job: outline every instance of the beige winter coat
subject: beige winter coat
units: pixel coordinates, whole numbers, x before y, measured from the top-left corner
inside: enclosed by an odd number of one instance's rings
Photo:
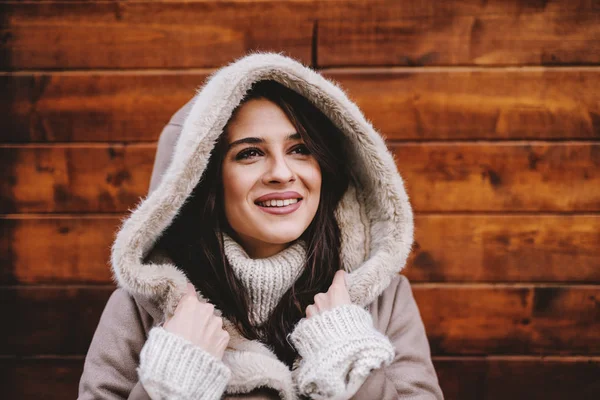
[[[79,389],[79,399],[149,399],[137,375],[139,356],[150,329],[172,314],[186,287],[186,276],[167,259],[153,252],[153,244],[170,222],[198,182],[207,164],[210,151],[234,109],[253,82],[265,79],[275,80],[298,92],[313,102],[346,134],[351,145],[347,150],[352,174],[351,185],[336,211],[336,218],[340,227],[343,266],[349,272],[348,287],[353,303],[369,308],[375,328],[390,338],[396,353],[391,365],[372,371],[353,399],[443,399],[431,360],[429,346],[422,321],[407,279],[399,273],[405,265],[413,240],[413,221],[411,208],[400,176],[382,138],[338,85],[292,59],[276,53],[255,53],[239,59],[214,73],[191,101],[177,112],[161,134],[149,194],[131,213],[120,229],[114,242],[111,260],[114,276],[120,286],[109,299],[87,354]],[[272,351],[259,342],[246,340],[228,323],[231,339],[222,361],[231,369],[231,378],[227,386],[225,398],[270,398],[297,399],[290,369],[277,359]],[[149,253],[151,260],[143,262]]]

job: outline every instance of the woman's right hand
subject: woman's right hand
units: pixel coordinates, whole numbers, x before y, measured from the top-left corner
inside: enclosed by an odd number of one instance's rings
[[[222,327],[222,319],[214,314],[214,306],[209,303],[203,303],[199,301],[194,286],[188,282],[187,291],[178,304],[173,316],[166,321],[162,328],[168,331],[184,338],[221,360],[225,349],[229,341],[229,334]]]

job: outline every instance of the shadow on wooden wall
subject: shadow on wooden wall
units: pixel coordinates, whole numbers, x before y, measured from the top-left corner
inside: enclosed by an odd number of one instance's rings
[[[119,221],[147,190],[158,136],[171,115],[191,97],[211,71],[254,49],[282,51],[319,70],[345,88],[387,139],[407,186],[416,214],[416,245],[406,272],[411,281],[427,330],[442,387],[447,399],[592,399],[600,393],[600,27],[600,4],[597,0],[501,1],[452,0],[446,1],[316,1],[251,0],[245,1],[43,2],[16,3],[0,1],[0,169],[0,307],[5,323],[0,342],[0,380],[4,398],[75,398],[84,356],[107,298],[114,288],[108,268],[109,249]]]

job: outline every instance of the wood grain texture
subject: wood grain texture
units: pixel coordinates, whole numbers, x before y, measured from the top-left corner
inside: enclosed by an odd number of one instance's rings
[[[515,69],[489,70],[458,69],[454,70],[432,69],[422,69],[415,72],[410,69],[373,69],[360,69],[356,72],[337,70],[325,71],[325,75],[340,83],[374,126],[390,140],[488,139],[493,140],[518,139],[600,139],[600,71],[594,68],[544,68],[524,70]]]
[[[500,145],[485,143],[463,143],[395,144],[391,146],[415,210],[421,212],[452,211],[482,212],[487,211],[600,211],[600,143],[507,143]],[[0,211],[4,213],[51,212],[123,212],[136,204],[146,193],[155,156],[155,144],[125,145],[97,145],[37,146],[0,146],[0,170],[7,171],[0,183]]]
[[[417,215],[413,252],[404,272],[412,282],[555,282],[600,283],[600,217],[596,215],[556,216],[549,215]],[[68,284],[79,283],[108,284],[112,283],[109,266],[110,247],[121,218],[116,216],[91,217],[85,216],[13,218],[0,219],[0,284]]]
[[[83,358],[42,358],[26,359],[0,358],[0,384],[3,389],[3,397],[10,399],[45,399],[52,400],[77,398],[79,380],[83,371]]]
[[[172,73],[161,72],[111,73],[102,72],[86,73],[52,73],[0,75],[0,116],[5,126],[0,132],[0,142],[87,142],[106,141],[119,142],[156,141],[162,129],[176,111],[195,95],[195,90],[204,83],[207,73]]]
[[[486,143],[450,143],[425,145],[415,144],[393,145],[392,150],[396,158],[399,169],[405,180],[414,209],[418,211],[464,211],[468,212],[483,211],[600,211],[600,143],[583,144],[579,143],[551,144],[537,144],[527,143],[495,145]]]
[[[244,3],[231,2],[163,3],[89,2],[91,3],[0,4],[0,14],[3,18],[2,34],[4,38],[0,53],[0,68],[8,70],[22,69],[163,68],[211,67],[224,65],[250,51],[261,50],[282,51],[307,63],[311,61],[313,22],[306,19],[306,9],[309,5],[302,2],[290,4],[286,2]]]
[[[0,233],[0,284],[77,283],[101,283],[108,284],[112,282],[109,264],[111,246],[116,232],[120,225],[120,217],[79,218],[34,218],[20,219],[0,219]]]
[[[597,243],[600,243],[600,215],[567,216],[527,215],[417,215],[415,219],[415,243],[405,273],[413,282],[421,281],[428,282],[567,282],[600,283],[600,256]]]
[[[498,400],[510,398],[516,400],[521,399],[525,400],[539,398],[561,400],[571,398],[591,400],[595,398],[600,390],[600,383],[597,378],[600,371],[600,361],[596,359],[591,360],[584,358],[548,358],[540,359],[521,357],[462,358],[452,357],[438,357],[433,360],[444,395],[446,399],[467,400]]]
[[[524,70],[515,69],[495,71],[473,70],[448,70],[366,69],[359,71],[323,71],[324,75],[339,83],[349,94],[376,128],[390,140],[539,139],[600,139],[600,70],[592,68]],[[0,75],[0,118],[5,125],[0,134],[0,142],[111,142],[154,141],[175,111],[185,104],[206,79],[207,72],[156,72],[106,73],[57,73]]]
[[[84,354],[86,353],[107,300],[114,289],[110,287],[58,287],[27,287],[5,288],[0,289],[0,309],[11,322],[10,326],[2,331],[0,349],[0,355],[37,355],[41,354],[60,355]]]
[[[377,0],[369,1],[361,0],[339,1],[333,3],[328,0],[316,1],[319,6],[319,18],[327,20],[350,18],[356,19],[363,16],[365,21],[376,19],[381,20],[388,18],[394,20],[409,17],[433,17],[446,15],[465,16],[482,15],[480,16],[497,15],[530,16],[546,13],[571,12],[592,12],[600,10],[600,4],[595,0],[555,0],[535,1],[513,0],[491,0],[483,2],[478,0],[449,0],[442,2],[431,0],[423,0],[416,2],[389,0]]]
[[[553,286],[547,287],[498,285],[413,285],[413,291],[423,319],[434,355],[483,354],[547,354],[566,355],[579,354],[600,355],[600,286]],[[64,355],[85,354],[104,306],[113,289],[109,287],[3,287],[0,291],[0,310],[12,323],[4,332],[0,345],[0,355],[25,355],[48,354]],[[40,320],[53,323],[40,324]]]
[[[0,148],[0,169],[7,172],[0,184],[2,191],[0,198],[0,209],[4,212],[104,212],[125,211],[139,201],[141,196],[145,196],[149,181],[155,153],[155,145],[147,145],[125,146],[117,145],[50,147]]]
[[[518,357],[510,357],[485,359],[472,357],[435,357],[434,363],[444,395],[447,400],[502,400],[507,398],[526,400],[539,397],[549,400],[563,400],[571,397],[580,400],[593,400],[600,389],[597,377],[600,372],[600,363],[597,359],[575,358],[555,358],[549,359]],[[7,398],[56,400],[76,397],[79,379],[83,370],[83,361],[82,357],[72,358],[0,359],[0,383]]]
[[[424,322],[433,354],[438,355],[471,354],[600,354],[600,286],[544,286],[540,287],[499,285],[495,286],[432,285],[414,287],[414,294]]]
[[[537,14],[521,16],[507,14],[463,16],[444,14],[428,17],[370,19],[366,18],[325,20],[318,22],[317,58],[319,66],[430,65],[547,65],[600,64],[600,13],[564,12],[543,12]]]
[[[552,25],[554,16],[577,9],[580,18],[599,9],[595,0],[568,1],[564,0],[525,3],[517,0],[482,2],[473,0],[438,2],[430,0],[419,2],[376,1],[266,1],[135,2],[15,3],[0,4],[1,25],[0,68],[7,70],[26,69],[153,68],[215,67],[227,63],[249,51],[256,50],[284,51],[308,63],[312,63],[315,37],[315,22],[322,24],[359,19],[367,24],[381,24],[382,33],[367,36],[367,42],[387,36],[396,37],[407,29],[400,27],[400,34],[386,21],[409,20],[408,24],[422,26],[423,18],[441,20],[445,35],[459,35],[470,27],[458,21],[466,20],[468,24],[476,20],[489,21],[485,16],[503,15],[507,20],[499,25],[508,32],[508,39],[523,33],[535,43],[511,48],[505,44],[503,54],[482,58],[476,51],[490,52],[489,48],[480,50],[487,42],[473,44],[471,52],[481,60],[518,62],[536,57],[539,46],[552,61],[552,55],[563,57],[560,62],[574,62],[595,57],[578,52],[574,55],[560,47],[560,34],[567,26],[575,30],[575,39],[580,39],[579,25],[574,26],[559,19],[558,26]],[[427,42],[431,30],[423,29],[415,42]],[[498,24],[486,22],[481,31],[497,29]],[[533,57],[527,54],[526,49],[536,47]],[[490,45],[495,45],[490,32],[486,37]],[[526,21],[540,19],[532,28]],[[335,29],[326,29],[325,34],[334,35]],[[327,56],[319,50],[320,57]],[[428,60],[421,55],[421,62]]]

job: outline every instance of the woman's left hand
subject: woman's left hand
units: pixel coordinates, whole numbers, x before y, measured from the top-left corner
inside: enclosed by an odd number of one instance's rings
[[[346,284],[346,272],[343,270],[338,270],[334,276],[332,284],[326,293],[318,293],[314,298],[314,304],[310,305],[306,308],[306,317],[309,318],[322,312],[333,308],[340,305],[351,304],[349,293]]]

